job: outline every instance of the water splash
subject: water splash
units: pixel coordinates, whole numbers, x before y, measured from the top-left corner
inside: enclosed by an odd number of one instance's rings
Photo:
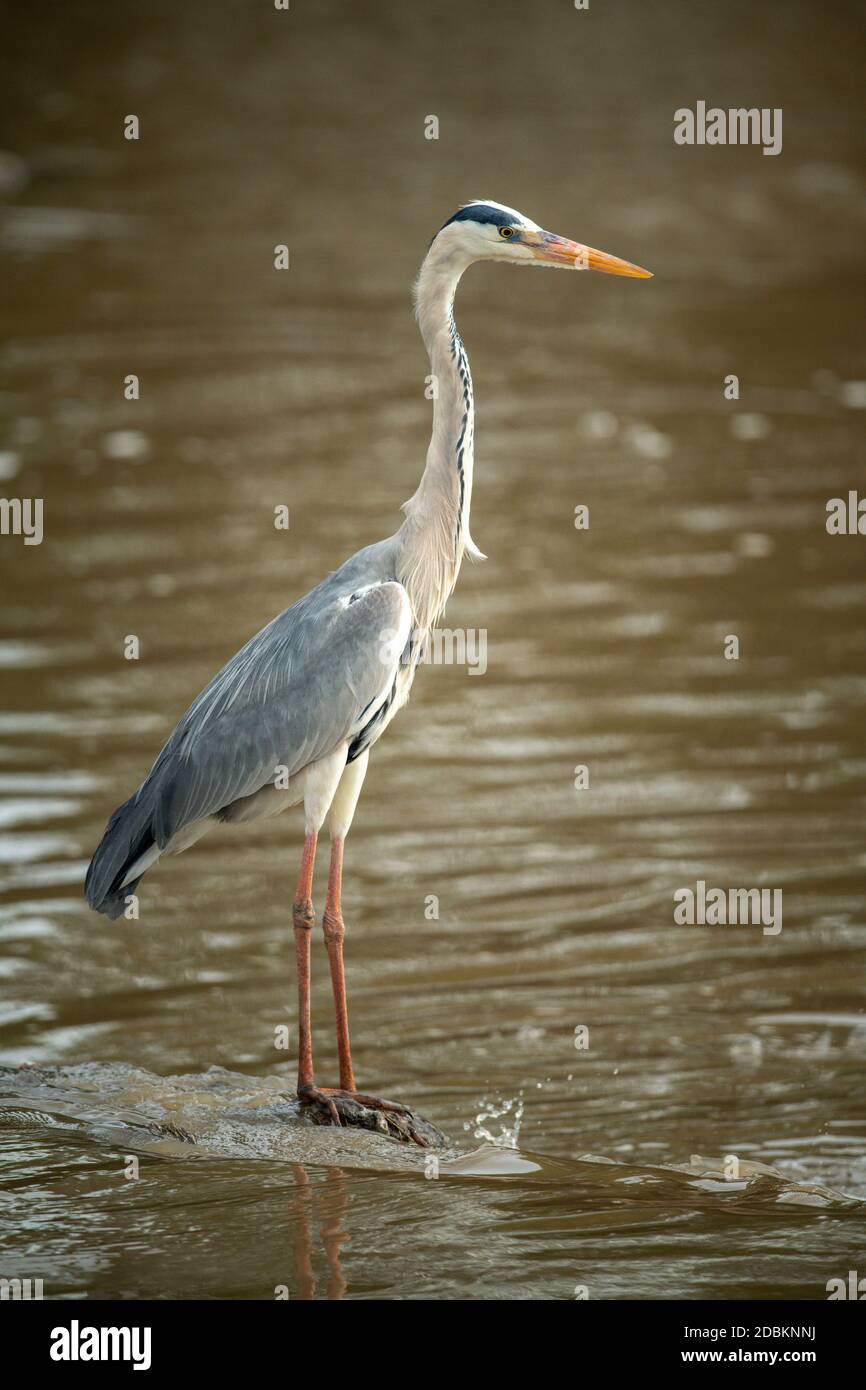
[[[480,1108],[475,1120],[474,1137],[501,1148],[517,1149],[524,1110],[524,1101],[521,1091],[516,1097],[506,1098],[499,1096],[495,1098],[483,1097],[479,1103]],[[511,1122],[500,1125],[498,1134],[494,1134],[486,1127],[488,1122],[501,1120],[508,1116]],[[468,1121],[464,1126],[467,1132],[473,1127]]]

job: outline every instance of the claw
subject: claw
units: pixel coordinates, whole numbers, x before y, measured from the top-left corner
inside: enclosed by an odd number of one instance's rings
[[[355,1126],[380,1129],[382,1133],[393,1134],[422,1148],[428,1148],[428,1142],[417,1129],[413,1112],[402,1104],[388,1101],[360,1092],[308,1084],[298,1089],[298,1098],[303,1106],[311,1106],[314,1123],[328,1123],[341,1127]],[[375,1115],[381,1116],[381,1122],[376,1124]],[[389,1123],[385,1116],[393,1117]]]
[[[336,1106],[328,1093],[310,1083],[298,1089],[298,1097],[302,1105],[315,1105],[323,1107],[327,1113],[331,1123],[339,1127],[342,1123]]]

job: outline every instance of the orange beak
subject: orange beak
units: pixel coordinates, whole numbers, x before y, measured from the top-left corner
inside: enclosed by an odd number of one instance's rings
[[[652,278],[652,272],[612,255],[544,231],[534,232],[526,231],[521,233],[520,240],[530,248],[534,257],[542,263],[576,269],[588,269],[633,278]]]

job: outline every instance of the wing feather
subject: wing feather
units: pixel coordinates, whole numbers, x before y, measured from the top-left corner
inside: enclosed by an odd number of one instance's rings
[[[135,798],[154,797],[153,837],[161,849],[185,826],[213,815],[236,800],[273,783],[277,767],[286,767],[290,777],[347,741],[357,732],[362,714],[388,697],[412,623],[407,593],[396,580],[371,585],[353,594],[335,591],[327,583],[290,608],[249,641],[210,682],[180,720]]]

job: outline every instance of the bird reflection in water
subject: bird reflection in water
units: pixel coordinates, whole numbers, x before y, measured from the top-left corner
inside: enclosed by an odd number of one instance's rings
[[[299,1301],[314,1301],[317,1296],[317,1283],[313,1258],[315,1225],[318,1230],[326,1258],[328,1277],[326,1297],[327,1301],[338,1301],[344,1297],[347,1286],[340,1259],[341,1248],[347,1239],[344,1226],[348,1202],[348,1191],[345,1173],[339,1168],[327,1168],[327,1181],[321,1185],[312,1183],[303,1164],[291,1164],[295,1185],[289,1203],[289,1218],[293,1228],[295,1265],[295,1290],[289,1289],[289,1297]]]

